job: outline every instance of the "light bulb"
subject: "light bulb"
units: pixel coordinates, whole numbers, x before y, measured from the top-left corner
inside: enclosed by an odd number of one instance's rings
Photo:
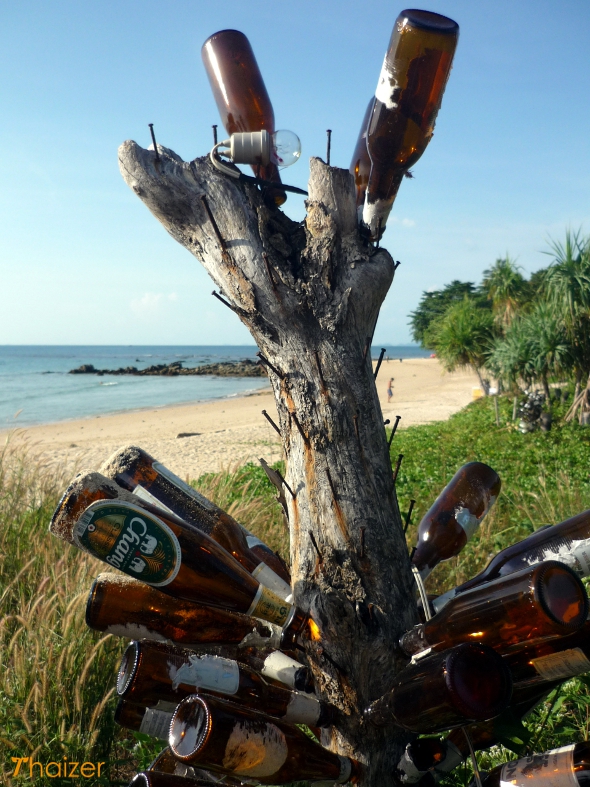
[[[284,168],[291,165],[297,161],[301,154],[301,145],[298,136],[289,130],[279,130],[271,135],[265,130],[255,132],[233,133],[229,139],[219,143],[213,148],[220,154],[229,157],[234,164],[268,165],[271,161],[278,167]],[[230,150],[223,150],[219,148],[227,148]]]
[[[278,167],[285,167],[290,166],[300,159],[301,151],[301,145],[300,140],[296,134],[288,130],[277,130],[271,137],[271,154],[270,152],[271,161]]]

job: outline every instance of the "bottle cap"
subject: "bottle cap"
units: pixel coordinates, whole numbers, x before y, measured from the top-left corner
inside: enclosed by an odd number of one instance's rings
[[[127,691],[136,673],[140,658],[140,650],[139,643],[134,641],[126,649],[123,656],[117,678],[116,688],[119,695],[124,695]]]
[[[445,664],[445,679],[449,692],[457,710],[468,719],[477,720],[485,720],[495,717],[507,707],[512,694],[512,680],[511,675],[501,656],[488,646],[479,644],[465,643],[451,649],[448,653]]]
[[[434,32],[445,34],[457,34],[459,30],[459,25],[452,19],[436,13],[422,10],[412,9],[406,9],[400,13],[398,19],[406,20],[414,27]]]
[[[210,711],[205,701],[199,695],[195,694],[187,697],[179,703],[173,716],[170,727],[169,745],[174,755],[181,760],[189,759],[197,753],[205,743],[209,736],[212,724]]]
[[[588,616],[588,599],[586,591],[580,579],[570,567],[558,561],[545,561],[538,568],[533,580],[534,584],[534,592],[543,609],[551,620],[569,629],[578,629],[586,620]]]

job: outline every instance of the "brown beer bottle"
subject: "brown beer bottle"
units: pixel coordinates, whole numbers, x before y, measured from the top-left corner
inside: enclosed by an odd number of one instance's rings
[[[584,787],[590,786],[590,741],[584,741],[541,753],[503,764],[492,769],[483,781],[483,787],[498,787],[511,784],[520,787],[526,785],[545,785],[549,784],[553,787],[571,787],[577,785]]]
[[[513,649],[523,648],[524,643],[534,643],[556,638],[573,632],[582,627],[588,615],[588,600],[585,589],[577,575],[566,566],[555,561],[547,562],[496,580],[456,596],[437,615],[402,635],[399,643],[408,656],[428,648],[443,650],[463,642],[482,642],[504,654]]]
[[[194,784],[214,784],[221,783],[235,787],[241,787],[242,782],[229,776],[190,766],[174,757],[169,747],[166,747],[149,766],[145,773],[151,777],[156,776],[160,777],[169,776],[176,776],[179,781],[171,782],[172,786],[189,787]],[[158,781],[156,786],[168,784]],[[156,782],[149,782],[149,784],[156,784]]]
[[[189,776],[183,776],[171,774],[165,774],[160,772],[147,770],[140,772],[134,776],[128,787],[212,787],[217,783],[207,778],[193,778]]]
[[[291,723],[299,723],[311,726],[328,726],[332,720],[331,707],[309,694],[296,692],[266,680],[252,669],[234,660],[206,654],[202,655],[161,644],[143,641],[131,643],[124,654],[117,680],[117,692],[128,701],[148,707],[155,707],[159,701],[177,703],[187,695],[202,692],[220,695],[249,707],[263,708],[265,713]]]
[[[407,744],[406,748],[397,766],[399,781],[404,784],[415,784],[430,770],[446,758],[448,747],[446,742],[436,738],[419,738]]]
[[[452,771],[469,757],[470,751],[463,730],[468,731],[474,750],[486,749],[501,742],[507,722],[514,724],[514,720],[526,717],[547,695],[559,682],[541,688],[537,687],[520,687],[515,683],[509,707],[502,713],[493,719],[453,729],[444,741],[429,738],[419,739],[408,745],[398,765],[400,780],[405,784],[419,784],[424,787],[427,782],[421,780],[430,770],[435,777],[435,781]]]
[[[500,478],[492,468],[480,462],[470,462],[459,469],[448,484],[439,495],[418,526],[418,542],[412,557],[412,563],[420,572],[422,579],[426,578],[438,563],[458,555],[479,526],[499,495],[501,484]]]
[[[204,697],[194,694],[182,700],[177,707],[171,723],[169,745],[174,755],[182,761],[215,771],[272,785],[301,780],[306,781],[330,780],[339,784],[357,780],[359,765],[356,761],[333,753],[313,741],[296,727],[265,714],[259,713],[213,697]]]
[[[525,539],[502,550],[493,558],[485,569],[479,574],[435,600],[432,605],[438,610],[454,596],[465,591],[501,576],[505,576],[520,570],[525,567],[548,560],[556,560],[570,566],[581,577],[588,576],[590,572],[590,509],[551,527],[543,527]]]
[[[435,13],[419,10],[405,10],[400,13],[395,23],[376,89],[374,106],[367,133],[367,148],[372,163],[362,215],[362,222],[372,240],[376,240],[381,236],[403,176],[420,158],[432,136],[435,122],[449,74],[458,39],[459,27],[453,20]]]
[[[365,113],[355,148],[353,154],[349,170],[354,177],[356,192],[356,201],[357,209],[363,205],[371,167],[371,162],[367,148],[367,127],[372,114],[373,107],[375,100],[374,95],[370,100]]]
[[[104,572],[93,582],[86,608],[86,623],[92,629],[133,640],[146,640],[172,643],[189,648],[216,647],[219,655],[237,658],[264,676],[282,683],[299,691],[314,692],[313,680],[308,668],[279,650],[281,639],[281,629],[253,618],[171,597],[144,583],[124,575]]]
[[[141,783],[141,787],[148,785],[155,787],[165,787],[169,784],[173,787],[193,787],[193,785],[204,785],[221,784],[233,787],[242,787],[243,783],[241,780],[232,778],[226,774],[221,774],[193,767],[177,759],[167,747],[162,751],[143,773],[149,779]],[[174,777],[177,779],[169,782],[163,780],[167,777]]]
[[[158,708],[150,708],[120,699],[115,709],[114,718],[115,722],[121,726],[161,740],[167,741],[169,732],[170,724],[175,706],[171,706],[165,710]]]
[[[514,680],[523,684],[538,687],[558,680],[562,681],[583,673],[590,671],[590,621],[587,620],[578,631],[559,638],[527,645],[504,657],[512,673]]]
[[[306,625],[307,619],[305,615],[259,583],[225,550],[205,534],[189,526],[175,515],[157,508],[126,491],[109,479],[96,472],[76,477],[67,489],[54,514],[50,526],[52,533],[120,570],[175,597],[257,617],[283,627],[284,634],[293,637]]]
[[[222,30],[209,37],[203,45],[201,54],[223,125],[229,135],[239,132],[253,132],[265,130],[272,135],[275,131],[274,111],[252,48],[250,42],[244,34],[236,30]],[[265,180],[275,183],[282,182],[277,168],[272,162],[266,166],[253,167],[255,173]],[[286,193],[279,189],[272,189],[267,193],[277,207],[286,201]]]
[[[222,546],[260,582],[285,599],[291,595],[290,576],[277,557],[268,547],[264,550],[250,548],[249,542],[256,546],[265,544],[243,529],[235,519],[218,507],[138,446],[126,446],[111,456],[98,471],[119,485],[157,507],[170,511],[208,535]]]
[[[172,597],[143,582],[124,575],[105,572],[99,575],[92,585],[86,607],[86,623],[92,629],[131,639],[143,639],[159,641],[169,641],[185,646],[210,644],[252,647],[279,647],[280,639],[276,629],[254,618]]]
[[[391,690],[369,706],[364,715],[367,720],[378,726],[396,724],[416,733],[433,733],[464,725],[470,721],[490,719],[499,714],[509,705],[512,689],[512,678],[501,657],[492,649],[484,645],[468,643],[460,645],[440,653],[427,655],[406,667],[398,674]]]

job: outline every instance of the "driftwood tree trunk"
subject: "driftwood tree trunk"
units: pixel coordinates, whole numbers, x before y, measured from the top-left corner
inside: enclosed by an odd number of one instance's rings
[[[368,349],[379,309],[395,273],[390,253],[363,247],[358,234],[352,176],[347,171],[328,167],[320,159],[312,159],[306,222],[301,225],[265,205],[259,190],[216,172],[207,157],[186,163],[170,150],[159,147],[159,157],[129,141],[118,150],[123,177],[170,234],[201,261],[226,299],[248,329],[268,362],[270,379],[276,399],[287,466],[286,480],[296,496],[287,495],[294,597],[298,606],[312,613],[322,637],[306,647],[319,694],[336,705],[342,713],[336,726],[323,734],[325,747],[357,758],[367,766],[361,785],[392,784],[395,766],[409,735],[399,728],[376,729],[362,722],[362,709],[389,689],[403,663],[394,649],[398,636],[416,622],[415,594],[395,491],[382,417]]]

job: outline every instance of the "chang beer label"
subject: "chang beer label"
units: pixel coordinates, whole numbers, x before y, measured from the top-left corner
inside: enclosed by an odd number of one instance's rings
[[[574,745],[567,746],[507,763],[503,766],[500,776],[500,787],[526,787],[530,784],[540,787],[579,787],[573,768],[573,759]]]
[[[196,501],[200,506],[210,512],[216,512],[216,506],[199,492],[180,478],[159,462],[153,462],[153,469],[174,486]]]
[[[278,625],[283,626],[293,606],[281,598],[263,585],[259,585],[258,589],[246,614]]]
[[[75,525],[73,539],[76,546],[129,575],[155,587],[168,585],[176,578],[181,565],[181,549],[175,534],[163,521],[136,505],[123,501],[100,500],[91,504]]]

